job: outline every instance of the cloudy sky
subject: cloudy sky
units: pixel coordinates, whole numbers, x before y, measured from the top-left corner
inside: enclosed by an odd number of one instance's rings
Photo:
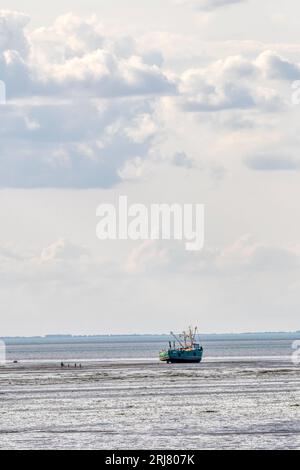
[[[76,0],[54,0],[47,5],[31,0],[24,2],[12,0],[0,12],[0,80],[6,83],[7,103],[0,106],[0,216],[0,286],[1,336],[64,333],[75,334],[165,332],[195,324],[204,332],[299,330],[300,286],[300,157],[299,153],[300,81],[300,4],[295,0],[129,0]],[[205,249],[200,253],[188,253],[180,242],[100,242],[96,237],[96,209],[101,202],[117,202],[119,195],[126,195],[132,203],[201,203],[206,205]]]

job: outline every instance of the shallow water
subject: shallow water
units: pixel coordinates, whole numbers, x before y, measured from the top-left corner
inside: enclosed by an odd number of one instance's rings
[[[288,354],[291,350],[291,340],[273,340],[267,345],[256,340],[256,348],[246,340],[230,345],[223,342],[209,343],[210,353],[201,365],[167,365],[150,358],[157,349],[157,342],[148,342],[141,347],[135,346],[106,345],[104,356],[99,353],[103,346],[81,344],[76,351],[76,345],[48,344],[41,348],[36,344],[16,344],[9,350],[10,358],[21,357],[21,362],[14,365],[10,362],[0,369],[0,448],[5,449],[252,449],[300,449],[300,367],[293,364]],[[82,368],[60,368],[58,358],[74,357],[74,350],[82,358]],[[109,357],[108,351],[113,351],[121,357]],[[139,362],[134,359],[140,349]],[[250,355],[251,349],[257,353]],[[80,354],[84,349],[87,354]]]
[[[200,366],[185,366],[157,364],[87,364],[81,369],[67,369],[62,371],[56,366],[17,366],[0,371],[0,447],[8,449],[212,449],[300,449],[300,370],[287,363],[267,362],[239,363],[222,362],[218,363],[204,363]]]

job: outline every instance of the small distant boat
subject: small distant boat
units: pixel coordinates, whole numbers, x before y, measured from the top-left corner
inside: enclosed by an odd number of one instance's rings
[[[201,363],[203,356],[203,348],[200,344],[196,339],[198,335],[198,329],[189,327],[188,332],[184,332],[177,336],[172,332],[171,333],[175,341],[169,343],[169,349],[161,351],[159,355],[160,361],[168,363]]]

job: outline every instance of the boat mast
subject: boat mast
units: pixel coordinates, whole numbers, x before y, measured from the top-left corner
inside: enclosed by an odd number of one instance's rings
[[[193,347],[193,336],[192,327],[189,327],[189,333],[190,347]]]
[[[198,330],[196,326],[193,330],[193,328],[191,327],[190,326],[188,332],[184,331],[183,332],[183,333],[178,336],[176,336],[172,331],[171,334],[179,344],[183,350],[184,349],[193,348],[196,343],[196,337]]]
[[[190,343],[191,347],[193,347],[196,341],[195,342],[197,333],[197,328],[196,326],[193,330],[192,327],[189,328],[189,333]]]
[[[180,339],[172,332],[171,333],[171,334],[176,340],[178,342],[183,349],[184,347],[184,346]]]

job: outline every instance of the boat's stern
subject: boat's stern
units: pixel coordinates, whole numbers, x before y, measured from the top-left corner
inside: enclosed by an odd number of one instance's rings
[[[170,358],[169,356],[169,352],[165,350],[159,353],[159,360],[163,362],[169,362]]]

